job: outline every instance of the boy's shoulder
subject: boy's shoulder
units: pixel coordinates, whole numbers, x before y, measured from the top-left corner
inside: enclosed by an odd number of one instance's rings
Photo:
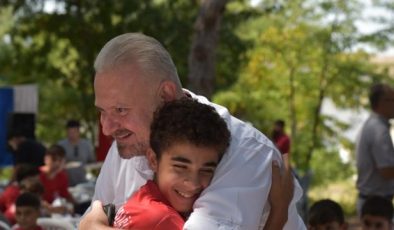
[[[156,184],[149,180],[145,185],[140,188],[126,203],[117,213],[115,219],[115,227],[123,227],[127,222],[127,226],[139,229],[154,229],[160,226],[160,229],[181,229],[184,223],[183,219],[163,198]]]

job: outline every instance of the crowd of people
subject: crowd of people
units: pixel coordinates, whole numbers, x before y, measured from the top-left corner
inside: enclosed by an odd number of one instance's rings
[[[285,132],[285,122],[277,119],[272,134],[269,138],[248,124],[232,116],[227,109],[187,90],[182,88],[175,65],[166,49],[154,38],[138,33],[127,33],[113,38],[101,49],[94,63],[95,73],[94,85],[96,106],[100,113],[100,120],[104,134],[114,139],[95,184],[95,191],[92,204],[81,219],[78,228],[82,230],[93,229],[290,229],[349,229],[341,206],[334,201],[326,199],[318,201],[311,206],[305,222],[298,213],[296,204],[302,195],[302,189],[293,174],[288,160],[291,145],[290,138]],[[85,181],[84,165],[95,161],[93,146],[79,135],[80,122],[72,120],[67,123],[67,138],[46,149],[38,144],[19,137],[10,136],[9,143],[16,153],[23,152],[21,146],[29,144],[29,150],[38,149],[34,159],[26,152],[15,158],[15,176],[0,198],[0,207],[11,224],[36,227],[33,223],[18,217],[29,209],[33,219],[37,219],[37,210],[41,213],[71,212],[78,205],[68,191],[68,187]],[[372,112],[362,131],[357,143],[358,187],[359,191],[358,212],[363,229],[392,229],[394,182],[394,149],[389,130],[389,119],[394,118],[394,89],[385,84],[377,84],[371,87],[370,98]],[[63,197],[69,205],[60,210],[52,204],[57,197]],[[33,163],[40,170],[25,172],[23,163]],[[66,171],[64,165],[70,161],[77,161],[78,165]],[[102,206],[112,204],[114,208],[110,213]]]
[[[28,219],[27,215],[30,214],[32,218],[58,216],[79,216],[83,214],[90,204],[90,200],[83,202],[77,202],[69,191],[70,187],[86,182],[86,173],[84,169],[85,164],[95,162],[93,145],[86,139],[81,138],[79,131],[80,125],[77,120],[69,120],[66,125],[67,138],[61,140],[57,143],[50,146],[46,147],[38,141],[28,137],[18,130],[10,130],[8,137],[8,142],[14,159],[13,172],[8,184],[0,194],[0,210],[2,213],[2,224],[19,229],[36,229],[25,227],[31,224]],[[37,206],[36,198],[39,202],[39,206]],[[72,168],[66,165],[71,163]],[[78,167],[73,166],[77,163]]]

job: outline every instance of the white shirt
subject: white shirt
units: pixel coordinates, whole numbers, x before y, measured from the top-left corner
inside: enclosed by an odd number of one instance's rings
[[[270,189],[272,176],[272,161],[281,159],[280,153],[269,139],[260,132],[248,124],[230,115],[226,108],[209,102],[206,98],[191,94],[193,98],[197,98],[199,102],[212,105],[226,122],[231,133],[231,143],[227,152],[221,160],[210,185],[206,188],[194,204],[193,212],[185,224],[184,229],[191,230],[202,229],[206,230],[231,229],[253,230],[262,228],[269,213],[269,206],[268,197]],[[145,183],[147,179],[151,179],[153,174],[149,168],[147,161],[143,156],[127,159],[121,159],[117,151],[116,144],[113,143],[103,165],[97,180],[93,200],[101,200],[103,204],[112,203],[118,208],[127,201],[129,197]],[[293,198],[288,211],[288,221],[284,228],[289,230],[306,229],[305,225],[297,212],[295,203],[302,197],[302,189],[295,179],[295,189]]]

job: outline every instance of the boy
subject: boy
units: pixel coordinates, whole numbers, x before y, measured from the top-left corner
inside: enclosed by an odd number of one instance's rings
[[[64,169],[65,159],[65,151],[61,146],[57,145],[52,145],[47,151],[44,158],[45,165],[40,168],[40,180],[44,187],[45,191],[43,195],[43,199],[50,204],[57,198],[61,197],[65,199],[72,204],[76,204],[72,196],[68,190],[68,177]]]
[[[37,224],[37,220],[40,216],[40,212],[41,202],[39,197],[32,193],[27,192],[23,193],[17,198],[16,203],[16,214],[17,226],[12,228],[15,230],[42,230],[42,228],[38,225]]]
[[[126,229],[182,229],[185,220],[192,210],[193,203],[210,183],[217,165],[230,142],[230,134],[226,124],[213,108],[191,99],[183,99],[168,103],[156,112],[151,126],[150,143],[151,147],[146,154],[150,166],[155,173],[153,181],[149,181],[142,187],[121,207],[116,215],[114,227]]]
[[[33,165],[25,164],[20,164],[14,167],[14,173],[15,181],[9,184],[0,195],[0,210],[10,223],[12,225],[16,223],[15,216],[15,202],[18,196],[20,195],[22,188],[21,188],[24,181],[38,177],[39,171],[37,167]]]
[[[324,199],[316,202],[312,205],[309,211],[309,217],[308,230],[344,230],[348,229],[348,225],[345,221],[343,211],[340,205],[334,201],[329,199]]]
[[[393,205],[390,200],[382,197],[376,196],[372,196],[366,200],[362,207],[361,211],[361,215],[362,229],[365,230],[391,230],[393,225],[392,223],[393,213]]]

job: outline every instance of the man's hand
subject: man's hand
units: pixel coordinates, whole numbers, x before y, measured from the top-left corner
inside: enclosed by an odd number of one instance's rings
[[[282,173],[280,172],[279,163],[273,160],[272,169],[272,182],[270,191],[269,196],[269,200],[271,208],[269,216],[263,230],[276,229],[282,229],[287,221],[288,215],[288,208],[290,204],[293,197],[294,189],[294,181],[288,157],[288,154],[283,154],[282,156],[284,164],[284,169]]]
[[[81,219],[78,230],[103,230],[112,229],[112,230],[115,228],[109,227],[108,219],[105,213],[104,214],[102,203],[97,200],[92,203],[90,212],[89,212]]]

